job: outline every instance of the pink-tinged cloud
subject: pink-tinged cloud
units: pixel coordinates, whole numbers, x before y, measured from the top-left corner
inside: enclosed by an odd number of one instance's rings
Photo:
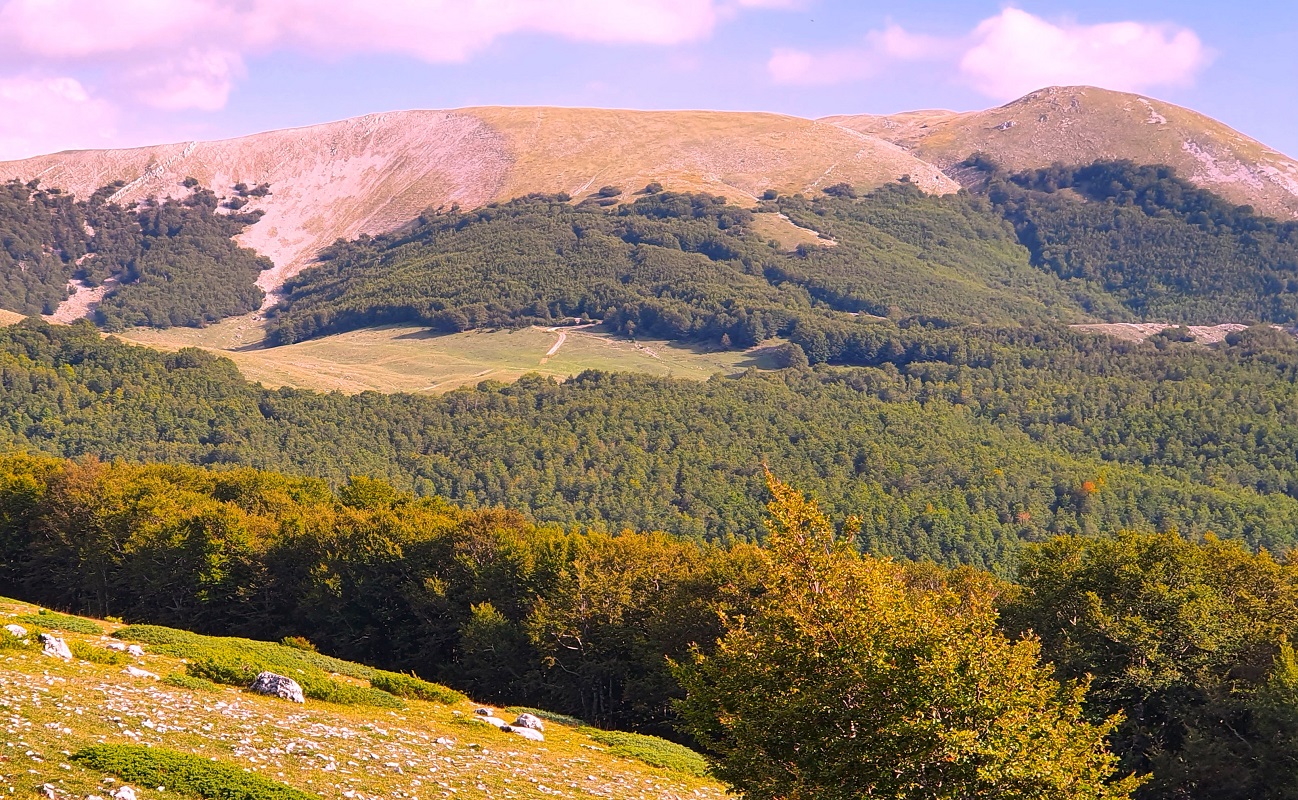
[[[869,32],[861,46],[831,50],[815,53],[786,48],[776,48],[767,64],[768,72],[775,83],[790,85],[831,85],[866,80],[874,77],[895,62],[931,60],[947,57],[953,54],[953,41],[945,38],[911,33],[896,25],[888,25],[884,29]]]
[[[0,79],[0,160],[20,158],[34,153],[108,144],[116,123],[116,111],[110,104],[91,96],[77,80],[67,77],[41,77],[20,76]]]
[[[824,85],[872,80],[900,62],[926,61],[947,65],[953,80],[966,83],[990,97],[1007,101],[1048,85],[1090,84],[1117,90],[1138,91],[1157,86],[1188,84],[1212,58],[1194,31],[1173,26],[1126,21],[1093,25],[1057,24],[1012,7],[978,24],[967,36],[941,37],[914,33],[894,25],[869,33],[859,46],[815,53],[785,48],[775,49],[766,67],[775,84]]]
[[[1054,24],[1016,8],[1006,8],[1001,14],[981,22],[972,35],[976,43],[961,58],[958,69],[975,88],[990,96],[1008,100],[1044,86],[1085,84],[1126,91],[1138,91],[1157,86],[1188,84],[1209,61],[1211,56],[1194,31],[1169,25],[1122,22],[1091,25]]]

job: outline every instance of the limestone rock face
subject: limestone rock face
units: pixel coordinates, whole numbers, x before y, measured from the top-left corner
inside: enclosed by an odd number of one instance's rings
[[[71,660],[73,656],[66,642],[61,638],[50,634],[42,633],[39,638],[44,646],[43,649],[44,654],[53,657],[61,658],[67,660]]]
[[[250,688],[254,691],[262,694],[279,697],[283,699],[298,703],[304,703],[304,697],[302,688],[296,681],[284,676],[269,672],[261,672]]]

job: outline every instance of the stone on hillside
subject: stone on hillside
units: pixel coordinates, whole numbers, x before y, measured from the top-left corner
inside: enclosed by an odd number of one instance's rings
[[[545,741],[544,735],[541,731],[528,727],[509,726],[507,729],[508,731],[534,741]]]
[[[140,678],[146,678],[154,680],[159,680],[159,676],[156,674],[139,668],[129,664],[124,670],[125,673],[133,677]]]
[[[491,715],[489,716],[482,716],[478,717],[479,720],[486,723],[503,730],[509,730],[509,724],[504,719]]]
[[[262,694],[279,697],[283,699],[298,703],[304,703],[304,695],[301,687],[296,681],[284,676],[269,672],[261,672],[250,688],[254,691]]]
[[[133,644],[126,647],[126,652],[133,657],[139,658],[144,656],[145,652],[140,645]]]
[[[9,624],[5,626],[5,630],[10,634],[18,638],[22,638],[26,637],[28,632],[23,626],[16,624]]]
[[[490,708],[486,707],[482,707],[475,710],[475,715],[486,717],[494,716],[494,710]]]
[[[127,652],[127,645],[122,642],[114,640],[109,640],[103,645],[108,649],[120,652]]]
[[[44,646],[43,651],[46,655],[61,658],[67,660],[71,660],[73,656],[67,644],[62,638],[54,636],[50,634],[42,633],[40,639]]]
[[[541,719],[529,713],[523,713],[518,716],[511,726],[517,728],[524,728],[539,731],[544,731],[544,725]]]
[[[137,796],[133,788],[127,785],[123,785],[113,792],[112,797],[116,800],[137,800]]]

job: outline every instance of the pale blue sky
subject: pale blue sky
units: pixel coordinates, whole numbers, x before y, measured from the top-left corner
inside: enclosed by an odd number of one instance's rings
[[[940,107],[963,110],[993,106],[1045,83],[1089,83],[1140,92],[1203,111],[1292,156],[1298,150],[1298,3],[1144,2],[1025,0],[1011,4],[946,0],[883,3],[866,0],[456,0],[118,0],[0,0],[0,158],[60,149],[230,136],[387,110],[498,104],[759,110],[811,116]]]

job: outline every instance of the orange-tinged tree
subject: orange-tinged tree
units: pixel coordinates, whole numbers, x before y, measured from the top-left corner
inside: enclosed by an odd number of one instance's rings
[[[726,619],[727,631],[711,656],[696,652],[693,661],[676,669],[688,696],[678,706],[688,730],[709,750],[713,773],[751,800],[845,800],[849,798],[973,798],[1075,800],[1128,797],[1141,779],[1115,777],[1115,760],[1104,741],[1118,719],[1092,725],[1081,716],[1085,685],[1061,686],[1041,664],[1035,640],[1012,642],[998,632],[991,597],[973,585],[960,591],[945,586],[918,588],[897,563],[857,554],[810,500],[770,478],[769,588],[752,617]]]

